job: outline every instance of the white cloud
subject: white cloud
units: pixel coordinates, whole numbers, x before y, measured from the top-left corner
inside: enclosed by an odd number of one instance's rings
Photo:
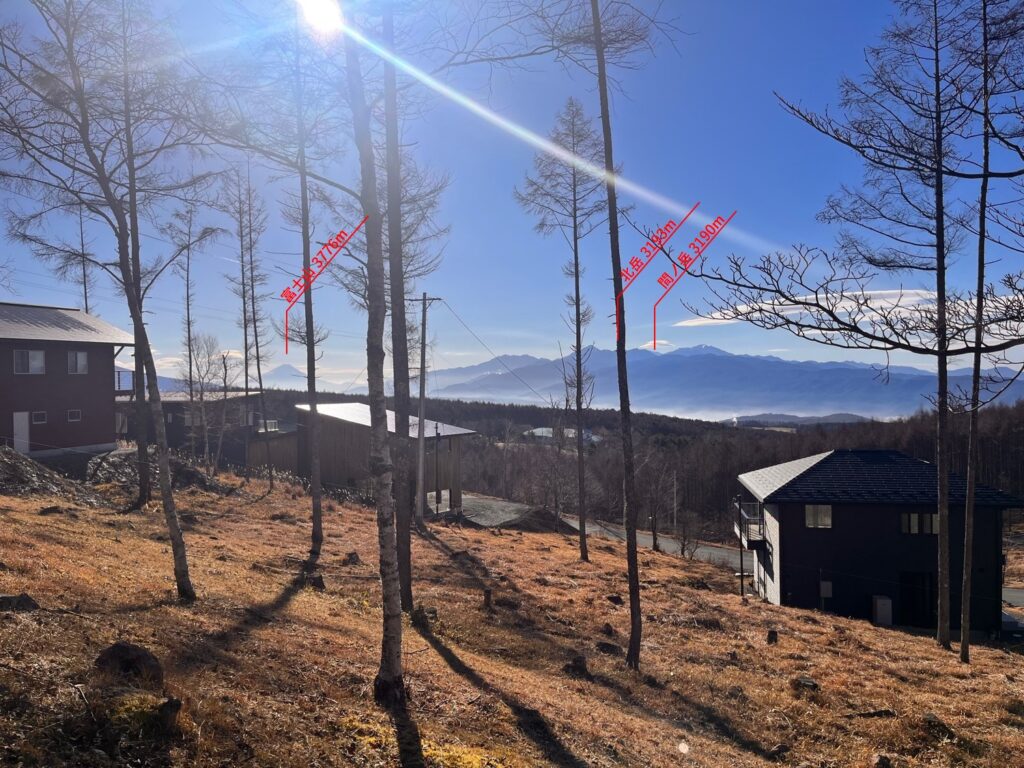
[[[173,369],[181,365],[185,362],[183,358],[179,357],[162,357],[158,358],[154,358],[154,363],[158,370],[162,370]]]
[[[664,339],[657,339],[657,343],[658,347],[668,349],[678,346]],[[640,349],[655,349],[654,341],[651,341],[639,346]]]
[[[921,289],[885,289],[865,292],[868,302],[867,310],[871,307],[893,309],[902,312],[933,301],[936,295],[934,291]],[[695,327],[735,323],[743,321],[725,316],[721,313],[712,313],[707,317],[696,317],[674,323],[675,327]],[[772,307],[772,312],[784,316],[799,316],[807,310],[798,305],[780,305]],[[859,299],[840,299],[830,308],[839,314],[859,307]],[[736,309],[740,312],[749,312],[757,307],[753,305],[741,305]],[[797,297],[796,301],[813,301],[815,297],[811,295]]]
[[[720,317],[697,317],[686,320],[680,321],[674,324],[675,327],[697,327],[723,325],[739,322],[739,320],[728,319]]]

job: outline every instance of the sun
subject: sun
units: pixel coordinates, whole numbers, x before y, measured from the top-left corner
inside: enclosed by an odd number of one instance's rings
[[[337,0],[297,0],[306,23],[316,32],[320,34],[332,34],[340,32],[344,26],[344,19]]]

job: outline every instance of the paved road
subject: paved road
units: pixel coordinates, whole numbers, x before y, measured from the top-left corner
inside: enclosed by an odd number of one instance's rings
[[[1011,605],[1018,607],[1024,607],[1024,589],[1020,588],[1004,588],[1002,592],[1003,600]]]
[[[694,554],[697,559],[729,568],[735,572],[739,571],[740,563],[739,548],[729,546],[701,543]],[[606,522],[588,521],[588,533],[608,538],[625,539],[623,528]],[[1024,588],[1003,588],[1002,593],[1003,600],[1013,606],[1024,607]],[[659,547],[662,551],[673,554],[680,554],[680,544],[677,539],[658,533]],[[639,546],[651,548],[652,537],[649,532],[638,531],[637,537]],[[565,521],[578,530],[578,518],[565,516]],[[745,564],[749,570],[752,561],[745,555]]]
[[[694,556],[701,561],[723,566],[738,572],[740,563],[739,548],[706,543],[699,543]],[[589,520],[588,525],[588,534],[624,540],[626,535],[621,527],[606,522]],[[659,533],[658,538],[659,548],[664,552],[672,554],[680,554],[681,546],[677,539]],[[649,531],[637,531],[638,546],[652,548],[652,537]],[[563,519],[570,525],[578,530],[578,518],[564,515]],[[749,555],[744,555],[748,568],[751,562]]]

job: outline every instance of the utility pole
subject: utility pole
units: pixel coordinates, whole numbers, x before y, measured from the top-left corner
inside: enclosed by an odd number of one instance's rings
[[[419,530],[424,530],[425,526],[423,512],[426,506],[425,473],[425,405],[426,355],[426,336],[427,308],[430,302],[442,300],[437,297],[428,297],[424,291],[421,299],[409,299],[409,301],[422,301],[421,338],[419,388],[418,426],[417,449],[417,480],[415,521]],[[435,463],[438,458],[435,454]]]
[[[673,470],[673,513],[672,517],[673,525],[673,533],[678,539],[677,514],[677,471]]]
[[[435,420],[435,515],[439,516],[439,512],[441,500],[441,493],[439,473],[440,445],[440,440],[439,425]]]

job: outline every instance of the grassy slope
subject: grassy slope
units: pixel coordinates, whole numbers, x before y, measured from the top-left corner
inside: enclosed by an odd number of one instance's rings
[[[293,579],[306,546],[308,499],[285,491],[260,500],[253,486],[232,497],[183,492],[179,502],[192,521],[187,536],[199,603],[185,608],[171,600],[170,555],[155,508],[143,516],[79,508],[77,516],[36,514],[50,500],[0,497],[0,592],[29,591],[47,611],[0,615],[0,765],[112,765],[96,742],[96,714],[111,695],[90,666],[100,649],[120,638],[151,648],[165,663],[168,691],[185,700],[180,737],[162,741],[122,727],[120,749],[153,765],[392,766],[398,764],[397,731],[406,759],[420,751],[433,766],[632,766],[865,765],[875,751],[899,755],[895,765],[1014,766],[1024,749],[1024,659],[1002,649],[977,647],[975,665],[966,668],[927,639],[820,614],[739,601],[723,571],[661,555],[642,555],[645,630],[642,675],[628,673],[621,660],[595,651],[598,640],[623,644],[629,612],[606,597],[625,594],[621,546],[594,541],[592,564],[578,564],[574,542],[555,535],[480,532],[435,526],[434,540],[414,540],[418,600],[439,614],[428,631],[407,626],[405,661],[413,699],[408,712],[393,720],[371,704],[380,622],[374,522],[371,510],[341,507],[326,515],[325,593],[296,588]],[[585,653],[593,680],[573,679],[562,668],[578,652]],[[942,739],[921,722],[930,711],[951,727],[957,739]],[[818,692],[795,691],[789,681],[808,674],[821,684]],[[491,587],[498,605],[492,614],[481,610],[483,586]],[[895,709],[895,718],[847,717],[855,711]],[[357,551],[363,564],[343,567],[342,556]],[[781,630],[777,646],[764,642],[769,626]],[[780,758],[768,754],[778,743],[790,747]]]

